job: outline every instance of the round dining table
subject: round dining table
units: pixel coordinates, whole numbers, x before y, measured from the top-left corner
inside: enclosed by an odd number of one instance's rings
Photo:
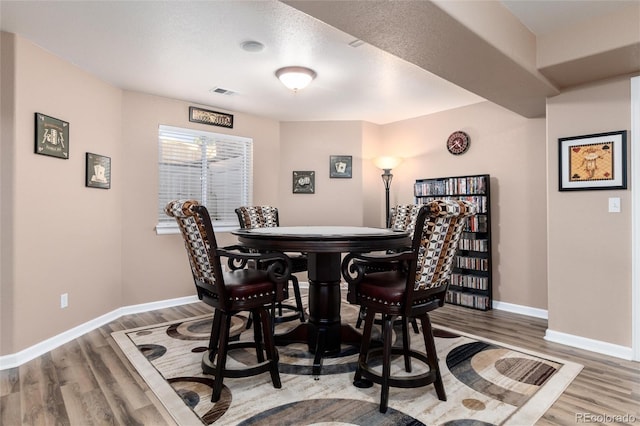
[[[335,355],[340,352],[342,343],[359,346],[361,339],[361,334],[349,324],[342,324],[340,315],[341,295],[340,285],[341,279],[341,253],[380,251],[408,247],[412,244],[407,232],[378,228],[346,226],[283,226],[232,230],[242,246],[261,251],[302,252],[308,254],[308,278],[309,286],[308,299],[309,317],[308,322],[302,323],[290,331],[282,334],[276,334],[275,339],[277,345],[285,345],[293,343],[307,343],[310,352],[314,354],[312,373],[317,380],[320,376],[323,357]]]

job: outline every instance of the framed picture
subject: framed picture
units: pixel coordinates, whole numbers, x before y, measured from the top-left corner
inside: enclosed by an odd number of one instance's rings
[[[69,159],[69,123],[40,113],[35,113],[35,153],[65,159]]]
[[[626,174],[626,131],[611,132],[563,138],[559,139],[559,191],[584,190],[615,189],[627,189]]]
[[[330,155],[330,178],[352,178],[352,156]]]
[[[233,128],[233,115],[204,109],[195,107],[189,107],[189,121],[192,122],[211,125],[229,128]]]
[[[106,189],[110,189],[111,183],[111,158],[105,156],[87,152],[86,155],[86,187]]]
[[[293,193],[302,193],[311,194],[315,193],[315,171],[293,171]]]

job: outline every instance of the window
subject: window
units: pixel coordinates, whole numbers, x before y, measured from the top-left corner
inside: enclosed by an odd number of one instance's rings
[[[175,220],[164,213],[164,209],[168,202],[177,199],[195,199],[207,207],[215,229],[238,228],[238,223],[235,208],[242,205],[250,205],[252,200],[252,162],[253,140],[247,138],[161,125],[159,129],[159,164],[158,223],[156,230],[158,234],[179,232]]]

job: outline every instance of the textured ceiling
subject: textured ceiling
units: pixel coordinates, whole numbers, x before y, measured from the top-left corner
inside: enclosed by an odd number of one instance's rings
[[[391,20],[383,14],[371,15],[372,21],[362,22],[357,16],[350,25],[360,24],[369,31],[359,47],[349,45],[358,37],[357,31],[341,30],[279,1],[204,1],[182,2],[150,1],[0,1],[0,23],[2,30],[17,34],[117,87],[183,100],[223,110],[244,112],[283,121],[362,120],[382,124],[467,105],[489,99],[525,115],[537,115],[531,110],[539,110],[541,95],[552,92],[551,88],[519,70],[505,57],[477,38],[468,37],[467,29],[446,15],[439,23],[443,30],[431,35],[427,44],[441,56],[416,56],[416,47],[384,36],[390,25],[403,25],[401,20]],[[567,2],[519,1],[507,6],[528,20],[527,25],[534,30],[554,16],[576,11],[554,12]],[[312,67],[319,75],[312,85],[296,94],[286,90],[274,76],[275,70],[288,64]],[[257,40],[265,45],[263,52],[251,53],[239,47],[246,40]],[[460,62],[438,59],[465,55],[464,67],[477,67],[475,75],[457,67]],[[382,2],[385,3],[412,3],[439,13],[430,2]],[[228,89],[232,95],[212,93],[213,88]],[[416,21],[410,10],[405,10],[407,22]],[[376,29],[381,38],[375,39]]]

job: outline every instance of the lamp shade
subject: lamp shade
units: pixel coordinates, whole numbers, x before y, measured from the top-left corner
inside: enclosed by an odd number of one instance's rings
[[[279,68],[275,73],[276,77],[288,88],[295,92],[308,86],[316,76],[316,72],[306,67],[294,66]]]
[[[390,170],[398,166],[402,162],[402,158],[387,156],[382,157],[374,158],[374,163],[377,168],[384,170]]]

